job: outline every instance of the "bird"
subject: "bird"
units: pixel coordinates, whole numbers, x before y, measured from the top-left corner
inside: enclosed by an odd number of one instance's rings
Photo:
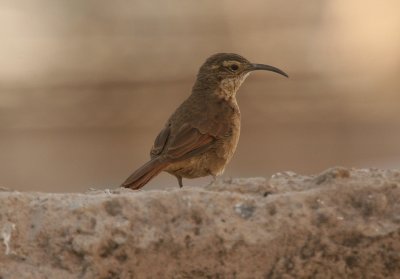
[[[182,178],[192,179],[211,175],[215,179],[224,172],[226,166],[231,159],[236,149],[240,134],[241,115],[236,97],[238,89],[251,72],[258,70],[271,71],[287,77],[286,73],[278,68],[269,65],[252,63],[240,55],[232,53],[216,53],[208,58],[200,67],[190,95],[175,111],[169,118],[155,140],[150,152],[150,160],[135,171],[122,183],[122,187],[138,190],[147,184],[150,180],[163,171],[167,172],[177,178],[179,186],[183,187]]]

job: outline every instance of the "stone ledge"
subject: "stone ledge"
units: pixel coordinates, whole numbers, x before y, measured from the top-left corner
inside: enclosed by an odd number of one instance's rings
[[[279,173],[267,180],[262,178],[234,179],[223,181],[204,187],[135,192],[118,188],[109,192],[99,191],[82,194],[25,193],[3,190],[0,194],[0,279],[17,278],[374,278],[393,278],[400,273],[400,171],[392,170],[332,168],[316,176],[302,176],[291,172]]]

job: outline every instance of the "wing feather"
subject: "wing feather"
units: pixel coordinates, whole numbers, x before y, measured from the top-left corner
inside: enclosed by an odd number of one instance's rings
[[[157,137],[154,143],[153,147],[151,151],[152,158],[160,156],[170,161],[178,161],[183,160],[202,153],[209,149],[215,141],[217,139],[215,137],[208,134],[201,133],[198,129],[193,127],[189,124],[184,124],[177,132],[176,134],[172,135],[170,126],[168,126],[161,131]]]

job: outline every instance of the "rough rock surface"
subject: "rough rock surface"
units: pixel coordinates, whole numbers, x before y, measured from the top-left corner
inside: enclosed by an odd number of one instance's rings
[[[109,192],[97,191],[84,194],[23,193],[3,190],[0,194],[0,279],[17,278],[400,278],[400,171],[390,170],[333,168],[315,176],[303,176],[289,172],[276,174],[268,181],[262,178],[242,179],[233,179],[204,187],[135,192],[122,189]]]

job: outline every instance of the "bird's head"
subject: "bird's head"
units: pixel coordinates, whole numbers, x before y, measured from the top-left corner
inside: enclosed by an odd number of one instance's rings
[[[245,58],[237,54],[229,53],[218,53],[209,57],[200,68],[197,79],[204,86],[208,85],[211,87],[216,85],[224,91],[230,92],[234,95],[242,83],[251,72],[257,70],[263,70],[275,72],[284,76],[289,77],[286,73],[275,67],[268,65],[251,63]]]

